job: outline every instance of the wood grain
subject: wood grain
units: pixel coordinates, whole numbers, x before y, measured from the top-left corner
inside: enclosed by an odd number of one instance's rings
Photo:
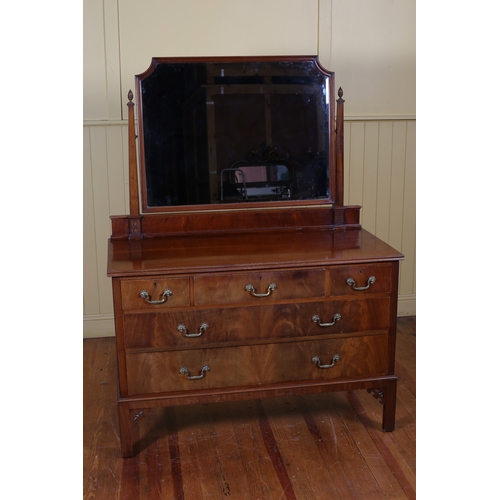
[[[306,336],[336,335],[373,330],[385,330],[389,327],[388,306],[389,299],[385,297],[376,297],[363,300],[342,300],[245,307],[236,307],[208,309],[182,310],[168,313],[158,312],[150,314],[136,313],[124,314],[125,347],[128,351],[164,349],[166,350],[189,349],[214,346],[218,343],[238,345],[243,341],[268,342],[278,339]],[[336,313],[342,316],[333,326],[322,327],[311,320],[317,314],[324,324],[331,322]],[[185,325],[187,335],[202,333],[199,337],[188,337],[178,329],[179,325]],[[206,329],[201,329],[202,324],[208,325]]]
[[[415,440],[415,318],[398,318],[396,373],[399,378],[397,398],[396,427],[390,434],[380,431],[381,403],[364,389],[342,393],[324,393],[271,399],[150,409],[137,419],[137,431],[140,437],[140,451],[134,458],[122,459],[117,431],[118,421],[116,406],[116,358],[114,338],[84,339],[84,411],[83,500],[229,499],[250,500],[363,498],[372,499],[414,499],[416,489]]]
[[[263,271],[252,273],[239,273],[195,276],[195,305],[240,303],[244,302],[253,304],[278,300],[325,297],[325,269],[316,269],[280,271],[269,272]],[[270,294],[265,297],[257,297],[245,289],[247,285],[252,285],[255,294]],[[273,283],[277,286],[273,291],[267,287]]]
[[[233,272],[287,267],[291,269],[316,266],[321,267],[331,265],[377,263],[402,259],[403,255],[363,229],[358,231],[334,232],[330,230],[313,231],[303,230],[267,232],[223,233],[207,237],[186,234],[168,237],[145,239],[137,242],[133,250],[128,240],[110,240],[108,248],[108,276],[141,276],[166,274],[170,275],[212,271]]]
[[[122,306],[124,310],[134,309],[153,310],[159,310],[172,307],[187,306],[190,304],[189,296],[189,279],[185,277],[162,278],[152,279],[132,279],[122,280],[121,284],[122,300]],[[172,294],[166,298],[165,302],[157,305],[153,305],[147,302],[147,300],[140,297],[141,291],[145,291],[150,295],[149,301],[158,301],[163,299],[163,294],[166,290],[170,290]]]
[[[359,378],[386,374],[388,366],[387,347],[387,334],[378,334],[321,340],[296,341],[285,343],[246,345],[230,347],[162,352],[133,353],[126,356],[129,395],[210,389],[232,387],[255,386],[260,387],[266,384],[278,384],[283,382]],[[329,365],[334,355],[341,357],[332,368],[321,369],[311,361],[313,356],[319,356],[322,365]],[[187,368],[190,377],[200,377],[203,366],[209,366],[209,370],[201,379],[190,379],[180,372],[181,367]]]
[[[339,266],[330,269],[331,277],[331,295],[359,295],[359,291],[355,290],[355,287],[364,287],[368,286],[368,278],[373,276],[376,281],[369,285],[369,288],[364,292],[369,293],[386,293],[391,291],[391,269],[389,264],[378,264],[374,265],[366,264],[368,265],[344,266]],[[347,285],[347,278],[353,278],[355,282],[354,286]]]

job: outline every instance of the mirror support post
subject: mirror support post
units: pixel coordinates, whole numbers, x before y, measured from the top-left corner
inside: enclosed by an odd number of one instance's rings
[[[339,88],[338,93],[339,99],[337,99],[337,112],[336,135],[336,145],[335,149],[336,153],[336,169],[337,173],[336,178],[336,195],[335,204],[340,207],[344,205],[344,100],[342,99],[343,93],[342,88]]]
[[[128,95],[129,102],[127,103],[128,109],[128,140],[129,146],[128,150],[129,156],[129,201],[130,205],[129,228],[129,239],[142,239],[142,218],[139,211],[138,179],[137,172],[137,164],[136,141],[135,125],[133,94],[130,89]]]
[[[338,91],[337,110],[336,130],[335,145],[336,183],[335,193],[336,195],[335,202],[333,220],[335,230],[358,229],[362,228],[359,222],[360,218],[360,206],[344,206],[344,108],[343,91],[340,87]]]

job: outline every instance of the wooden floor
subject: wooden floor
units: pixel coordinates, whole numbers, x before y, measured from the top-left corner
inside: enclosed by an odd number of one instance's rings
[[[120,455],[116,401],[117,392],[115,338],[84,339],[84,499],[112,500],[203,499],[269,500],[288,499],[414,499],[416,495],[416,422],[415,343],[416,321],[414,317],[398,318],[396,374],[399,378],[395,432],[386,433],[381,430],[382,405],[367,391],[359,391],[150,410],[139,419],[141,441],[139,454],[134,458],[122,459]]]

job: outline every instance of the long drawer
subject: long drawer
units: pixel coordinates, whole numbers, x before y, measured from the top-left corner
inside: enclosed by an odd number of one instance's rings
[[[131,353],[126,356],[129,395],[222,388],[227,387],[257,386],[285,382],[365,377],[386,374],[388,369],[388,334],[378,334],[325,340],[299,341],[275,344],[265,344],[209,349],[194,349],[179,351]]]
[[[246,307],[235,307],[208,309],[190,309],[168,312],[132,313],[124,314],[125,349],[154,348],[195,348],[214,343],[235,342],[264,339],[273,339],[348,333],[389,328],[390,299],[386,296],[359,300],[334,300]]]

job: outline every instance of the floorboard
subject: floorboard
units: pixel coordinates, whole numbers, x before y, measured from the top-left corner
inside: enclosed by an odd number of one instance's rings
[[[141,452],[133,458],[121,459],[116,404],[117,388],[115,338],[85,339],[83,351],[84,363],[84,472],[84,500],[159,500],[164,499],[187,500],[222,499],[253,500],[416,499],[416,317],[398,318],[396,358],[396,374],[398,378],[396,429],[388,434],[381,430],[382,404],[367,391],[354,391],[250,401],[152,409],[144,412],[137,421]]]

